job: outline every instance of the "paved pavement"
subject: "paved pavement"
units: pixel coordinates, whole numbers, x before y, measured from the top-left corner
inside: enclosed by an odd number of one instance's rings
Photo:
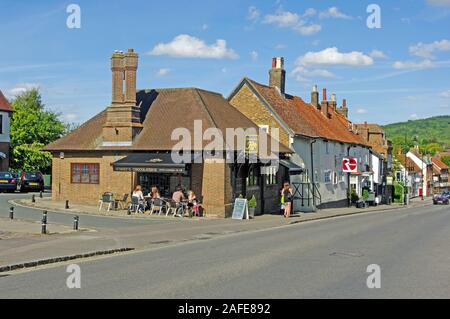
[[[355,209],[332,209],[302,215],[288,220],[276,215],[270,215],[262,216],[250,221],[239,221],[228,219],[178,219],[171,217],[147,217],[143,218],[127,217],[113,217],[97,216],[89,214],[80,214],[80,227],[89,229],[89,231],[55,234],[51,236],[20,236],[8,234],[9,240],[0,240],[0,266],[10,265],[43,259],[115,249],[127,248],[144,249],[157,246],[161,246],[190,241],[195,241],[224,236],[229,234],[266,229],[319,218],[326,218],[348,214],[352,214],[376,210],[397,209],[397,206],[382,206],[365,210]],[[71,226],[74,214],[73,212],[48,212],[49,225],[48,229],[52,232],[63,226]],[[42,211],[25,207],[15,207],[15,218],[23,220],[38,221],[42,215]],[[0,216],[7,216],[9,211],[8,202],[12,199],[30,198],[31,195],[12,195],[0,194]],[[35,223],[36,232],[40,232],[40,225]],[[415,205],[423,205],[421,201],[413,203]]]
[[[0,298],[213,298],[441,298],[450,298],[450,214],[448,206],[426,206],[301,223],[274,228],[217,236],[211,235],[200,240],[178,243],[102,259],[77,261],[81,268],[81,289],[67,289],[66,284],[66,266],[57,266],[21,273],[12,273],[5,277],[0,277]],[[367,276],[366,269],[369,264],[378,264],[381,268],[381,289],[368,289],[366,285]]]

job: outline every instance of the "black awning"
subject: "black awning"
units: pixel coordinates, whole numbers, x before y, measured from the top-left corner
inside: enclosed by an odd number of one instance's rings
[[[186,168],[184,163],[175,163],[172,159],[171,153],[132,153],[124,158],[113,163],[113,167],[114,171],[137,172],[162,173],[185,173]]]
[[[288,168],[290,176],[291,175],[296,175],[300,174],[304,172],[304,170],[303,168],[288,160],[280,160],[279,163],[280,165],[285,167]]]

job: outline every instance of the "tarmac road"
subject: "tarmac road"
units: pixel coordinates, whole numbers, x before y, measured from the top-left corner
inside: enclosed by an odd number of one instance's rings
[[[234,234],[222,237],[188,242],[181,244],[94,260],[78,261],[81,270],[81,289],[69,289],[66,285],[67,276],[66,265],[62,265],[0,277],[0,298],[450,298],[450,211],[448,206],[429,206],[394,211],[383,214],[367,214],[322,220],[259,231]],[[368,276],[367,267],[372,264],[380,265],[381,272],[381,289],[368,289],[366,282]]]

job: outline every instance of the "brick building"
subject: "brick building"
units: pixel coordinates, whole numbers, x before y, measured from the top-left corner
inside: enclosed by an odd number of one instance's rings
[[[131,192],[137,183],[142,186],[144,193],[148,193],[152,186],[157,186],[163,197],[170,197],[175,188],[179,186],[186,190],[192,190],[201,198],[206,214],[225,217],[230,215],[235,197],[242,195],[248,197],[247,186],[269,179],[280,184],[286,173],[286,168],[271,172],[275,176],[265,175],[260,178],[263,154],[258,148],[255,152],[256,162],[252,162],[247,158],[238,164],[234,159],[248,151],[248,135],[245,141],[232,139],[233,144],[224,136],[210,136],[212,128],[224,133],[229,129],[253,129],[257,132],[256,139],[267,138],[270,147],[278,145],[277,141],[272,139],[249,119],[235,109],[220,94],[196,88],[158,89],[136,90],[136,76],[138,65],[138,56],[131,48],[127,53],[115,52],[111,59],[112,83],[112,104],[68,135],[48,145],[45,150],[53,153],[52,172],[52,200],[95,204],[102,193],[108,191],[120,196]],[[261,184],[260,199],[256,212],[272,212],[279,202],[278,191],[280,186],[276,185],[272,191],[269,186]],[[278,159],[280,154],[287,154],[291,150],[281,145],[277,154],[268,154]],[[179,149],[182,133],[190,137],[187,143],[184,139],[183,148]],[[209,148],[212,140],[221,142],[222,147]],[[172,150],[183,157],[183,161],[174,161]],[[253,178],[254,171],[259,176]]]
[[[449,180],[449,167],[436,156],[432,157],[433,169],[433,182],[434,194],[439,193],[445,191],[449,191],[450,187]]]
[[[246,77],[241,80],[228,98],[229,102],[237,109],[256,123],[270,134],[272,128],[279,128],[279,141],[284,145],[295,152],[290,159],[291,162],[304,168],[303,174],[290,178],[295,190],[294,211],[310,211],[319,208],[346,206],[348,202],[349,187],[353,187],[358,194],[362,195],[362,188],[369,184],[371,172],[370,145],[356,132],[356,128],[348,119],[348,109],[345,99],[341,107],[337,106],[336,97],[333,93],[328,101],[325,88],[323,92],[322,101],[319,100],[319,94],[316,86],[312,89],[310,102],[305,102],[301,97],[285,93],[286,76],[283,57],[277,57],[272,59],[272,67],[269,71],[269,85],[262,84]],[[347,156],[352,156],[358,159],[358,173],[348,176],[342,172],[341,167],[342,158]]]
[[[10,121],[13,110],[10,104],[1,91],[0,92],[0,171],[6,171],[9,169],[10,159]]]

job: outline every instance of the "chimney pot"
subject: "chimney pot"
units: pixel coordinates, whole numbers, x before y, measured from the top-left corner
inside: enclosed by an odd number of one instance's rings
[[[336,102],[336,94],[333,93],[331,96],[331,101]]]
[[[342,107],[345,108],[346,108],[347,104],[347,103],[346,99],[343,99]]]
[[[326,101],[327,101],[327,89],[325,88],[323,88],[323,99],[321,100]]]
[[[312,89],[312,92],[318,92],[318,88],[317,85],[314,85]]]

